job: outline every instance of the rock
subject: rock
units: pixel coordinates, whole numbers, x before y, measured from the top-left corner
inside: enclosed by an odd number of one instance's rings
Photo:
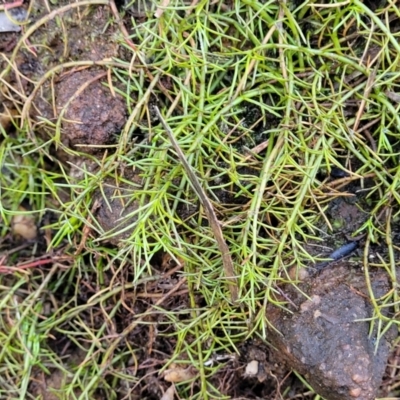
[[[288,297],[291,303],[287,305],[287,310],[271,305],[267,308],[268,319],[277,330],[271,329],[268,339],[276,349],[280,359],[289,366],[305,376],[316,392],[328,400],[371,400],[375,398],[384,373],[390,349],[390,336],[393,331],[381,339],[376,350],[376,331],[369,335],[370,324],[366,320],[372,317],[373,313],[363,272],[359,270],[353,270],[348,262],[340,262],[326,269],[299,285],[297,290],[293,285],[282,287],[285,297],[278,300],[285,302]],[[376,271],[371,278],[374,293],[377,299],[388,292],[390,288],[386,273]],[[304,295],[309,296],[308,300]]]

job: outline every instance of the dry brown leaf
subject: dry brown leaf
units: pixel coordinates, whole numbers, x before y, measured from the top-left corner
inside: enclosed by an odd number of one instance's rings
[[[164,373],[164,379],[168,382],[178,383],[184,381],[186,381],[192,379],[195,375],[194,369],[190,366],[186,368],[184,368],[175,364],[172,364],[170,369],[166,370]]]

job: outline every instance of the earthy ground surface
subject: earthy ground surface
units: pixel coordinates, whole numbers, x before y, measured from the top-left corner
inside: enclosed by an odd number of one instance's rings
[[[328,267],[321,272],[305,280],[306,283],[299,285],[299,289],[310,298],[306,300],[298,290],[286,289],[281,301],[287,297],[291,298],[287,311],[269,306],[268,313],[272,324],[279,332],[271,330],[270,340],[277,349],[277,356],[286,359],[287,363],[306,376],[313,387],[320,393],[330,399],[364,399],[375,398],[384,373],[392,341],[397,332],[390,332],[377,343],[377,331],[370,333],[368,320],[373,317],[373,308],[368,299],[368,293],[363,272],[349,262],[343,262]],[[371,280],[372,289],[376,297],[383,297],[388,291],[390,286],[385,274],[373,276]]]
[[[324,188],[314,194],[325,199],[323,216],[312,227],[302,224],[292,237],[309,238],[300,245],[319,263],[292,264],[296,255],[288,249],[285,261],[290,268],[281,268],[276,284],[267,284],[269,265],[254,287],[273,287],[271,298],[261,293],[251,309],[242,304],[233,307],[235,311],[224,315],[230,296],[215,300],[215,291],[201,292],[201,286],[222,280],[212,264],[206,264],[201,237],[210,238],[209,221],[201,217],[200,200],[181,171],[167,173],[161,161],[171,156],[161,152],[165,142],[153,129],[160,122],[153,107],[169,104],[177,73],[172,67],[157,81],[143,64],[154,62],[153,75],[159,71],[157,53],[132,59],[132,47],[126,34],[120,35],[122,23],[132,35],[156,8],[145,2],[128,7],[123,20],[116,16],[117,7],[122,16],[123,4],[71,7],[67,1],[53,5],[44,1],[33,1],[22,6],[30,11],[30,26],[56,10],[67,7],[33,31],[26,46],[19,42],[22,32],[0,32],[0,43],[2,76],[0,98],[3,187],[11,191],[3,197],[1,250],[3,266],[17,266],[17,271],[2,268],[3,311],[1,315],[0,398],[16,398],[20,389],[32,398],[55,399],[170,399],[195,397],[202,381],[215,399],[317,399],[319,394],[330,400],[400,398],[400,346],[396,328],[388,323],[398,317],[398,306],[389,298],[398,287],[399,248],[388,247],[383,235],[373,241],[369,223],[372,214],[382,235],[392,215],[389,205],[377,210],[381,194],[372,172],[362,174],[363,163],[335,142],[340,154],[332,168],[318,170],[314,179]],[[261,122],[264,112],[250,102],[233,109],[245,133],[237,133],[226,121],[225,134],[216,147],[233,138],[232,147],[248,158],[237,168],[231,168],[226,154],[218,160],[203,142],[204,158],[215,162],[213,168],[200,164],[196,167],[210,183],[209,196],[216,205],[222,225],[235,238],[243,220],[252,218],[248,209],[254,192],[252,183],[265,172],[262,159],[271,139],[264,134],[264,126],[278,127],[279,118],[271,113]],[[275,190],[272,202],[290,203],[292,194],[287,188],[297,179],[296,168],[288,167],[294,173],[282,184],[269,180],[264,187],[267,194]],[[273,232],[288,222],[278,214],[263,214],[263,227],[256,231],[262,240],[273,237]],[[336,264],[327,260],[335,250],[355,240],[357,248]],[[179,235],[194,249],[195,267],[188,267],[180,252]],[[178,337],[184,337],[188,348],[199,348],[201,362],[209,370],[200,370]],[[169,200],[158,205],[159,214],[150,211],[156,195],[168,190]],[[309,198],[297,212],[323,214]],[[360,103],[349,100],[346,109],[348,119],[357,115]],[[33,171],[46,171],[50,180],[33,185]],[[400,242],[400,229],[395,223],[389,236],[397,247]],[[22,343],[17,356],[7,350],[15,336]],[[181,103],[172,116],[178,120],[186,116],[187,104]],[[12,184],[26,172],[25,191]],[[391,272],[382,267],[384,259],[394,259]],[[377,141],[367,133],[365,141],[372,149]],[[124,61],[129,65],[115,73],[110,71]],[[274,103],[274,93],[263,98],[266,105]],[[177,220],[175,233],[164,221]],[[276,253],[265,248],[272,265]],[[5,213],[6,209],[23,215],[23,219]],[[160,152],[156,163],[145,157]],[[25,126],[25,138],[19,132],[21,120]],[[235,9],[229,2],[220,11]],[[133,229],[142,232],[131,241]],[[396,168],[389,159],[385,170]],[[47,192],[46,199],[31,194]],[[32,319],[25,327],[22,315]],[[33,357],[24,364],[23,353]],[[393,138],[393,153],[400,152]],[[154,185],[162,180],[166,175],[164,187]],[[192,145],[190,134],[183,142]],[[22,373],[14,372],[19,361]],[[182,54],[182,69],[188,65]],[[308,147],[314,148],[316,141],[311,139]],[[213,114],[206,106],[201,112]],[[364,269],[368,258],[371,270]],[[35,325],[40,335],[29,329]],[[193,321],[200,321],[204,332]],[[190,42],[188,32],[181,35]],[[39,341],[41,353],[35,353]]]

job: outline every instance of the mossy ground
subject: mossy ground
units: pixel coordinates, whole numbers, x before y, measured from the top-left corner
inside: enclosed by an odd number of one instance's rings
[[[396,5],[383,1],[379,6],[356,0],[340,2],[287,1],[169,2],[157,18],[150,3],[119,5],[98,0],[67,4],[31,3],[33,22],[24,29],[12,51],[2,53],[0,79],[2,109],[1,170],[1,249],[2,253],[0,341],[0,398],[35,398],[51,391],[60,398],[158,399],[169,386],[159,374],[173,363],[191,368],[190,381],[177,384],[176,391],[180,398],[201,399],[255,398],[259,395],[288,399],[300,394],[316,399],[313,392],[289,379],[272,383],[268,392],[243,377],[248,344],[268,341],[266,305],[274,300],[278,284],[292,282],[288,269],[309,267],[327,253],[310,251],[309,244],[346,240],[333,209],[335,199],[351,196],[366,217],[346,235],[363,237],[361,259],[366,275],[374,268],[386,269],[394,286],[385,299],[374,299],[376,321],[382,331],[397,323],[400,304],[396,270],[399,265],[400,46],[398,41],[399,15]],[[62,144],[64,113],[56,110],[57,80],[75,70],[95,67],[107,73],[105,85],[125,99],[128,120],[113,144],[96,155],[84,155]],[[107,232],[96,219],[95,195],[100,190],[107,205],[106,187],[112,179],[115,191],[113,197],[126,207],[135,202],[132,223]],[[211,204],[229,252],[229,260],[223,261],[218,234],[193,187],[193,183],[154,108],[158,106],[178,145]],[[34,216],[40,233],[33,242],[20,241],[12,235],[12,217],[21,213]],[[399,354],[396,350],[385,378],[387,396],[399,396]],[[78,165],[79,177],[71,176],[71,159],[86,158],[92,167]],[[395,314],[389,320],[380,311],[389,306]],[[236,278],[227,275],[226,262],[232,263]],[[130,179],[131,175],[140,176],[141,186]],[[125,233],[117,246],[109,242]],[[239,296],[232,300],[232,286]],[[55,375],[59,384],[49,382]]]

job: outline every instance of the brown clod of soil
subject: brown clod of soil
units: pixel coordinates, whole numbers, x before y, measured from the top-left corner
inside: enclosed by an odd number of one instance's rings
[[[84,70],[72,74],[60,82],[57,86],[57,107],[59,114],[64,107],[66,107],[66,111],[63,116],[62,131],[61,137],[64,144],[69,147],[92,154],[101,151],[102,146],[113,144],[116,138],[126,121],[126,106],[124,100],[119,96],[113,97],[110,91],[107,87],[103,86],[101,82],[106,79],[101,72]],[[77,91],[81,90],[83,85],[87,84],[88,82],[92,82],[86,87],[77,96]],[[96,80],[96,76],[102,77]]]
[[[328,400],[371,400],[375,398],[385,370],[390,349],[391,330],[386,337],[381,338],[375,355],[376,332],[369,336],[369,322],[364,321],[372,317],[373,311],[368,295],[363,271],[351,270],[349,263],[343,262],[334,265],[299,285],[299,289],[309,296],[309,300],[297,290],[289,286],[282,288],[293,303],[288,305],[289,312],[271,305],[267,309],[268,319],[279,332],[271,329],[269,339],[277,351],[276,356],[283,360],[290,367],[304,375],[315,391]],[[386,274],[376,272],[371,277],[372,285],[375,296],[379,298],[390,290]]]

